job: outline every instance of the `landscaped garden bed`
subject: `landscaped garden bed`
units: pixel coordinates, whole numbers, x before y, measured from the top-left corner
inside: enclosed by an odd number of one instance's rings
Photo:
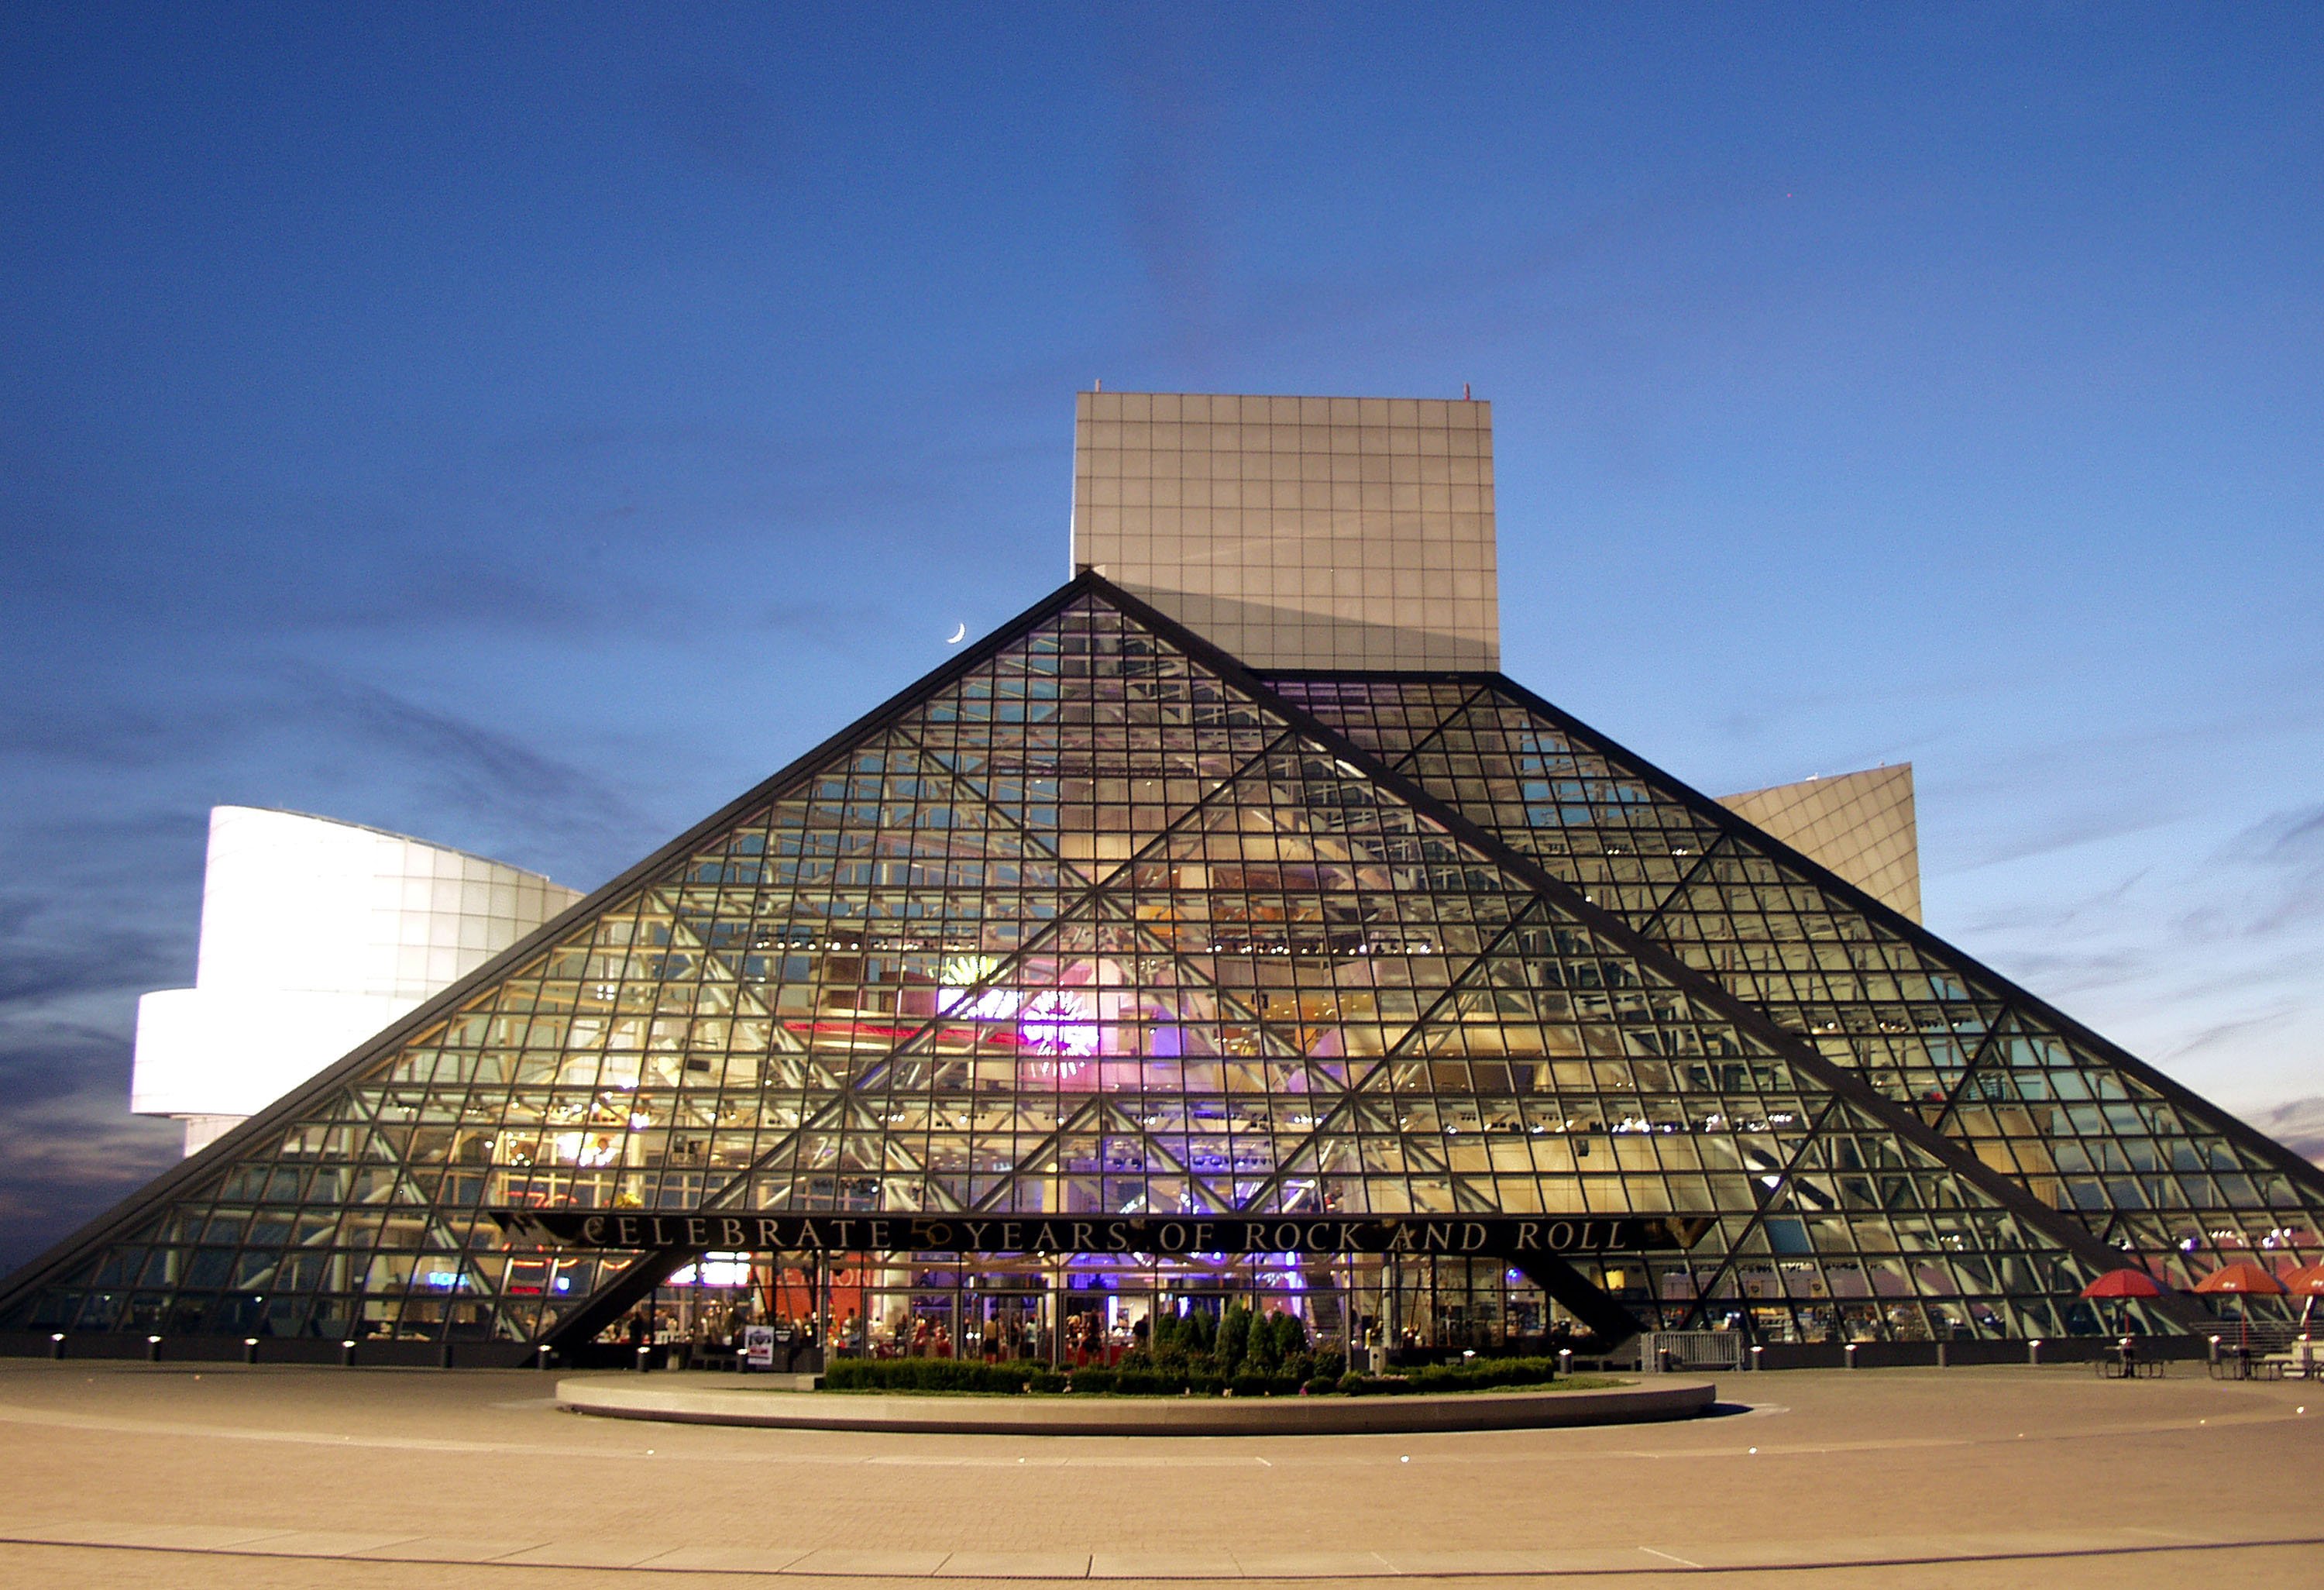
[[[1113,1365],[1060,1369],[1028,1363],[936,1358],[839,1359],[828,1366],[822,1389],[844,1392],[1182,1396],[1391,1395],[1532,1389],[1599,1390],[1627,1382],[1604,1377],[1559,1378],[1554,1358],[1472,1358],[1376,1376],[1350,1372],[1343,1355],[1311,1352],[1304,1322],[1286,1312],[1258,1315],[1238,1305],[1215,1321],[1204,1313],[1159,1316],[1150,1345],[1133,1349]]]

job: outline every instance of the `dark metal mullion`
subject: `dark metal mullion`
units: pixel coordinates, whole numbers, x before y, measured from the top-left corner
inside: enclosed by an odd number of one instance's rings
[[[15,1271],[0,1295],[0,1313],[51,1283],[90,1251],[118,1242],[142,1220],[159,1216],[205,1177],[239,1161],[255,1146],[305,1120],[338,1088],[353,1086],[435,1022],[447,1019],[538,957],[550,955],[567,937],[687,861],[704,845],[820,775],[831,760],[849,753],[1002,654],[1030,633],[1106,588],[1086,577],[1055,591],[965,650],[929,678],[915,681],[665,844],[380,1031],[210,1144],[45,1250]]]
[[[1218,1213],[1231,1212],[1236,1206],[1231,1195],[1231,1160],[1229,1167],[1230,1191],[1224,1196],[1209,1180],[1164,1147],[1143,1123],[1130,1119],[1119,1101],[1106,1101],[1103,1112],[1111,1115],[1120,1126],[1133,1135],[1145,1150],[1158,1159],[1175,1173],[1184,1177],[1208,1197]]]
[[[1799,1036],[1777,1026],[1761,1011],[1655,941],[1643,937],[1529,857],[1407,777],[1388,770],[1368,752],[1268,687],[1248,669],[1140,600],[1090,576],[1123,611],[1199,658],[1303,730],[1402,801],[1562,911],[1593,936],[1658,974],[1671,987],[1758,1040],[1775,1058],[1784,1060],[1972,1186],[2032,1231],[2098,1271],[2112,1267],[2112,1257],[2090,1234],[2088,1225],[2040,1203],[2022,1184],[1992,1169],[1874,1088],[1859,1075],[1828,1060]],[[2210,1317],[2172,1298],[2159,1305],[2191,1330]]]
[[[1942,1133],[1965,1098],[1972,1080],[1977,1078],[2002,1040],[2004,1024],[2015,1021],[2014,1005],[2005,1000],[1980,1043],[1972,1053],[1962,1072],[1949,1093],[1936,1120],[1930,1124]]]
[[[1777,1170],[1777,1185],[1766,1189],[1742,1231],[1730,1242],[1728,1256],[1700,1291],[1686,1317],[1686,1329],[1703,1316],[1718,1286],[1732,1273],[1751,1234],[1763,1228],[1770,1208],[1789,1188],[1805,1156],[1819,1140],[1840,1104],[1838,1097],[1830,1095],[1791,1156]]]
[[[806,1136],[824,1130],[846,1104],[859,1098],[911,1046],[942,1025],[945,1017],[940,1012],[842,1086],[814,1115],[785,1134],[703,1202],[705,1207],[714,1206],[746,1186],[752,1178],[773,1169],[779,1155],[795,1150]],[[964,658],[932,689],[908,689],[871,717],[858,722],[864,735],[846,744],[835,744],[840,736],[825,742],[831,757],[853,756],[864,749],[864,742],[878,733],[898,737],[911,748],[916,764],[926,764],[930,753],[904,726],[913,712],[923,711],[942,689],[970,676]],[[976,985],[980,989],[990,987],[994,979],[1019,965],[1063,929],[1093,909],[1106,883],[1122,870],[1118,868],[1089,882],[1071,903]],[[1206,809],[1217,793],[1291,735],[1286,730],[1163,829],[1123,866],[1133,864],[1154,844],[1176,830],[1189,817]],[[1062,591],[1008,628],[1012,640],[1035,632],[1039,624],[1071,606]],[[981,804],[1014,831],[1025,832],[988,800]],[[979,649],[996,660],[1005,649],[995,638]],[[937,772],[956,788],[964,788],[968,782],[938,765]],[[820,776],[824,768],[803,769],[794,763],[799,779]],[[746,802],[737,802],[730,809],[747,816]],[[711,826],[706,823],[694,831],[706,838],[715,836],[703,832]],[[1073,865],[1057,856],[1060,865]]]
[[[933,769],[936,776],[968,796],[968,803],[982,807],[989,816],[998,818],[1001,827],[1029,844],[1048,859],[1065,867],[1080,870],[1059,852],[1043,842],[1030,827],[1016,820],[972,779],[943,765],[936,758],[937,753],[911,733],[907,720],[899,720],[890,732],[911,749],[917,763]]]
[[[1019,1155],[996,1188],[971,1206],[968,1213],[984,1213],[991,1201],[1047,1156],[1053,1154],[1068,1133],[1081,1130],[1091,1115],[1102,1115],[1102,1095],[1094,1095],[1070,1112],[1054,1129],[1037,1141],[1030,1151]]]
[[[1401,772],[1432,743],[1443,737],[1450,727],[1466,716],[1480,699],[1490,694],[1489,683],[1477,686],[1450,712],[1434,725],[1400,756],[1388,763],[1391,769]]]
[[[1098,912],[1111,882],[1140,862],[1193,818],[1209,809],[1218,795],[1240,781],[1244,773],[1296,735],[1286,728],[1120,864],[1082,891],[1070,906],[1009,956],[968,991],[970,994],[988,989],[1056,938],[1065,928]],[[945,1015],[939,1012],[872,1063],[860,1076],[846,1083],[808,1120],[779,1140],[703,1205],[710,1208],[748,1183],[749,1179],[773,1166],[777,1157],[809,1133],[822,1129],[835,1109],[859,1096],[911,1048],[945,1023]]]
[[[1176,969],[1191,977],[1194,985],[1210,993],[1245,1021],[1256,1027],[1265,1024],[1256,1012],[1249,1009],[1216,979],[1205,976],[1181,950],[1168,944],[1132,914],[1115,919],[1129,927],[1144,942],[1151,945],[1156,955],[1170,962]]]
[[[1909,947],[1929,965],[1959,980],[1971,1001],[1982,996],[2004,1000],[2032,1021],[2102,1065],[2119,1071],[2175,1108],[2208,1123],[2206,1132],[2222,1137],[2308,1193],[2307,1209],[2324,1207],[2324,1171],[2031,993],[1863,890],[1508,678],[1497,675],[1491,688],[1505,692],[1517,705],[1726,835],[1741,832],[1763,858],[1804,880],[1810,886]]]
[[[1720,832],[1694,859],[1681,875],[1671,889],[1637,925],[1637,930],[1642,935],[1653,938],[1670,948],[1656,933],[1656,926],[1665,913],[1694,883],[1697,878],[1729,841],[1729,835]],[[1674,956],[1677,952],[1674,947],[1671,951]]]
[[[883,1162],[880,1172],[884,1179],[889,1170],[884,1160],[889,1153],[899,1153],[907,1161],[908,1169],[918,1174],[929,1188],[942,1196],[941,1189],[934,1188],[927,1166],[907,1150],[900,1148],[885,1120],[874,1122],[882,1151]],[[855,1101],[857,1109],[868,1117],[870,1113],[868,1106],[860,1097]],[[954,1212],[960,1212],[954,1199]]]
[[[1539,901],[1529,900],[1428,1005],[1423,1008],[1396,1043],[1388,1047],[1360,1080],[1352,1075],[1328,1116],[1317,1122],[1280,1161],[1277,1169],[1236,1206],[1247,1209],[1257,1200],[1278,1189],[1300,1157],[1333,1129],[1343,1115],[1360,1102],[1360,1095],[1401,1056],[1403,1049],[1527,920],[1536,914]]]

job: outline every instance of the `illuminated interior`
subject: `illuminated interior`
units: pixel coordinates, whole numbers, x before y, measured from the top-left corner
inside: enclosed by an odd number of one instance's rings
[[[2215,1110],[2155,1079],[1894,915],[1493,675],[1297,675],[1264,680],[1088,577],[596,894],[553,942],[523,942],[211,1149],[0,1299],[7,1329],[540,1344],[613,1332],[641,1305],[686,1332],[773,1319],[835,1351],[1048,1357],[1122,1351],[1165,1312],[1259,1299],[1345,1343],[1517,1349],[1558,1339],[1560,1307],[1498,1262],[1232,1259],[604,1254],[510,1244],[491,1208],[1003,1213],[1692,1214],[1703,1225],[1692,1248],[1585,1254],[1575,1267],[1641,1326],[1742,1331],[1758,1342],[2052,1337],[2107,1327],[2076,1295],[2098,1270],[2134,1258],[2177,1279],[2234,1250],[2317,1260],[2319,1188]]]

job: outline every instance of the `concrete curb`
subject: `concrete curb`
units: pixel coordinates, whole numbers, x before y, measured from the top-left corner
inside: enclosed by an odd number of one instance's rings
[[[1654,1422],[1698,1417],[1709,1411],[1716,1398],[1714,1382],[1656,1378],[1655,1384],[1601,1391],[1481,1392],[1450,1395],[1268,1398],[927,1397],[806,1392],[683,1384],[610,1377],[559,1380],[554,1395],[563,1409],[598,1416],[677,1422],[892,1433],[1132,1436],[1390,1434]]]

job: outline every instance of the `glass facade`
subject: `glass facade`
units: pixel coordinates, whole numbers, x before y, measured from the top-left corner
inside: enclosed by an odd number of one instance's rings
[[[1578,740],[1496,677],[1312,676],[1268,684],[1098,578],[1085,577],[593,896],[577,925],[518,946],[7,1284],[0,1329],[567,1343],[608,1324],[690,1255],[571,1253],[512,1243],[485,1212],[497,1208],[1029,1215],[1689,1215],[1692,1247],[1568,1256],[1642,1326],[1735,1327],[1771,1340],[2054,1336],[2099,1327],[2075,1294],[2097,1272],[2224,1215],[2312,1260],[2314,1187],[2048,1024],[2042,1008],[1750,840],[1747,824]],[[802,1314],[791,1260],[755,1270],[733,1305],[816,1322],[842,1350],[1060,1356],[1120,1346],[1155,1312],[1272,1296],[1320,1327],[1492,1345],[1545,1336],[1554,1309],[1522,1277],[1478,1262],[853,1255],[817,1269]],[[2188,1328],[2191,1304],[2148,1310],[2149,1329]]]
[[[1965,955],[1501,676],[1353,679],[1314,675],[1273,679],[1275,687],[1700,972],[1712,978],[2049,1206],[2082,1223],[2099,1241],[2183,1289],[2226,1262],[2313,1262],[2324,1221],[2324,1182],[2312,1167],[2079,1026]]]

